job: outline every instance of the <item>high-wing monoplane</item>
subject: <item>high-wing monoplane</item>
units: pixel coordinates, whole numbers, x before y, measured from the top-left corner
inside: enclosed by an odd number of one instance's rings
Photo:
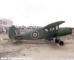
[[[58,38],[61,36],[64,36],[72,33],[72,28],[70,28],[64,27],[66,28],[62,27],[64,28],[61,27],[60,29],[59,25],[65,22],[63,21],[60,21],[52,23],[40,28],[31,30],[32,31],[27,32],[24,34],[16,34],[16,28],[17,27],[13,26],[9,28],[9,38],[12,40],[33,40],[42,39],[46,39],[50,41],[52,40],[56,41],[54,42],[58,44],[61,46],[65,45],[64,44],[64,42]]]

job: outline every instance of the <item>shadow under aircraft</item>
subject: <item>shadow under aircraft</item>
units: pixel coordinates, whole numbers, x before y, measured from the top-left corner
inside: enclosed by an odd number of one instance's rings
[[[60,27],[62,28],[59,28],[59,25],[65,22],[63,21],[57,21],[59,22],[55,22],[47,25],[43,27],[37,29],[37,28],[27,32],[24,34],[18,34],[17,36],[16,31],[16,27],[15,26],[11,26],[9,29],[9,38],[13,41],[14,41],[18,40],[16,41],[21,40],[32,40],[43,39],[50,40],[48,41],[54,40],[56,44],[60,44],[58,45],[63,46],[64,45],[64,41],[60,40],[60,38],[58,37],[67,35],[72,34],[72,28],[62,27],[64,28]]]

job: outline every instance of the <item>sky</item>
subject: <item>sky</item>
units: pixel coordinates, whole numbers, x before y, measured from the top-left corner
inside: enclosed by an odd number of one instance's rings
[[[65,23],[60,26],[64,27],[68,26],[66,27],[74,27],[74,0],[0,0],[0,19],[3,18],[5,18],[13,21],[14,25],[20,26],[24,25],[25,26],[44,26],[49,24],[53,22],[60,21],[65,21]]]

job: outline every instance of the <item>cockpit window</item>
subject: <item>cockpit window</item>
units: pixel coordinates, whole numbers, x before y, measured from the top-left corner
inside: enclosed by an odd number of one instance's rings
[[[50,31],[53,31],[54,29],[55,28],[50,28]]]
[[[52,31],[52,28],[50,28],[50,31]]]
[[[48,29],[45,29],[46,32],[48,32]]]
[[[53,32],[55,28],[53,26]]]
[[[58,28],[60,27],[56,26],[56,30],[60,29]]]

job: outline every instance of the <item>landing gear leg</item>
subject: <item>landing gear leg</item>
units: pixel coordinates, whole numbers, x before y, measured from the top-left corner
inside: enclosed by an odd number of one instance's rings
[[[60,44],[58,45],[63,46],[64,44],[64,42],[62,40],[58,39],[55,38],[55,43]]]
[[[53,38],[47,40],[51,42],[50,43],[52,42]]]

